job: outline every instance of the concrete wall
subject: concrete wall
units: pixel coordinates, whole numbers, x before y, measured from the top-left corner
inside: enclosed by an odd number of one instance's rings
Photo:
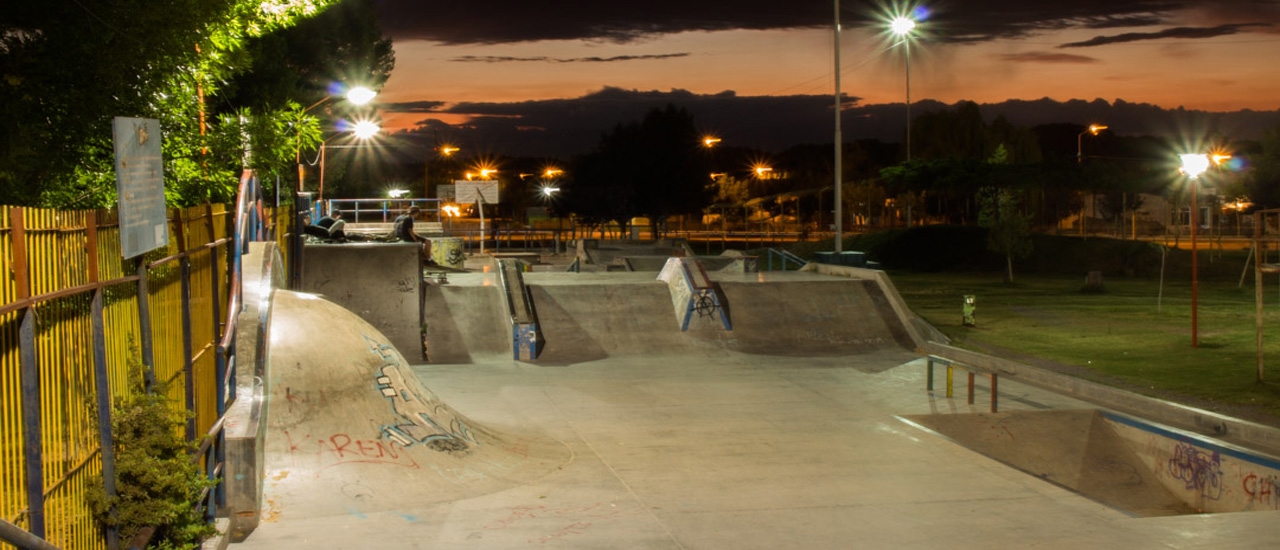
[[[256,528],[260,520],[262,497],[266,403],[263,399],[266,332],[270,315],[271,294],[275,288],[283,288],[285,281],[282,260],[275,242],[250,242],[248,253],[242,259],[242,289],[243,309],[237,319],[236,360],[236,400],[226,412],[226,513],[230,521],[229,540],[240,541]]]
[[[1209,513],[1266,510],[1280,510],[1280,462],[1257,453],[1211,440],[1191,433],[1160,427],[1122,415],[1104,414],[1115,430],[1129,445],[1165,488],[1198,511]]]
[[[338,245],[322,244],[308,245],[304,248],[301,290],[322,295],[327,299],[355,313],[386,335],[399,352],[412,363],[425,362],[423,339],[421,303],[422,265],[421,246],[415,243],[355,243]],[[325,319],[316,319],[314,329],[319,332],[325,331]]]

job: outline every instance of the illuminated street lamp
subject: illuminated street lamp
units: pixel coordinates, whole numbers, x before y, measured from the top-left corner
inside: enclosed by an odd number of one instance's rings
[[[1197,232],[1198,220],[1197,191],[1196,183],[1200,175],[1207,171],[1210,166],[1232,158],[1228,155],[1215,154],[1212,156],[1204,154],[1181,154],[1181,172],[1188,176],[1190,185],[1191,203],[1190,224],[1192,285],[1191,292],[1191,317],[1192,347],[1198,347],[1198,276],[1197,253]]]
[[[350,131],[353,137],[360,141],[366,141],[376,135],[380,130],[380,126],[373,122],[365,120],[359,121],[350,126]],[[323,200],[325,166],[326,162],[326,150],[332,148],[358,148],[362,145],[343,145],[333,146],[327,145],[327,140],[321,143],[319,161],[320,166],[319,179],[319,185],[317,193],[317,203]],[[341,127],[347,124],[340,124]]]
[[[356,86],[347,90],[345,94],[330,93],[323,98],[304,109],[301,114],[303,115],[315,108],[338,96],[343,96],[351,105],[360,106],[368,104],[377,96],[377,92],[364,86]],[[298,191],[302,191],[305,174],[304,167],[301,161],[301,128],[297,128],[295,159],[298,167]]]
[[[892,33],[899,38],[905,52],[906,94],[906,160],[911,161],[911,105],[910,82],[910,33],[918,26],[914,19],[904,16],[898,16],[891,21],[890,26]]]
[[[1082,152],[1082,140],[1085,135],[1088,134],[1096,136],[1103,130],[1108,129],[1108,126],[1094,124],[1078,134],[1077,147],[1077,161],[1078,163],[1082,162],[1083,157]]]
[[[917,28],[917,16],[924,12],[912,12],[911,15],[898,15],[892,18],[889,24],[889,28],[892,34],[897,37],[899,42],[904,48],[905,68],[905,80],[906,98],[905,107],[906,117],[905,160],[910,162],[912,158],[911,126],[912,122],[911,115],[910,62],[911,57],[910,46],[913,31]],[[907,225],[912,226],[913,220],[914,193],[911,200],[907,202]]]
[[[706,136],[703,140],[703,145],[709,148],[714,146],[722,141],[721,139],[713,136]]]
[[[424,198],[430,198],[429,160],[429,158],[424,161]],[[460,151],[460,148],[449,145],[443,145],[433,149],[441,154],[440,155],[448,157],[454,153]]]
[[[1077,163],[1082,163],[1083,156],[1082,153],[1082,139],[1087,134],[1097,136],[1103,130],[1107,129],[1109,126],[1095,124],[1091,124],[1088,128],[1078,134],[1077,141]],[[1083,204],[1082,203],[1080,218],[1080,236],[1084,238],[1085,230],[1085,221]]]
[[[766,174],[772,172],[773,168],[768,166],[762,165],[757,165],[753,167],[753,171],[758,179],[764,179]]]

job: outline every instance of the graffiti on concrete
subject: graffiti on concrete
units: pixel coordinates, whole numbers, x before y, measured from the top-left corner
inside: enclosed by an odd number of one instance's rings
[[[1249,509],[1253,510],[1262,509],[1270,509],[1275,510],[1280,509],[1280,480],[1271,475],[1261,476],[1251,473],[1243,478],[1242,483],[1244,491],[1249,500]]]
[[[375,371],[375,387],[388,402],[395,416],[394,421],[381,427],[381,436],[405,448],[422,445],[434,450],[455,452],[467,450],[469,445],[477,442],[470,430],[462,420],[442,403],[411,391],[402,371],[404,367],[393,347],[365,336],[370,351],[381,359],[381,364]]]
[[[419,469],[418,463],[405,453],[396,442],[355,438],[346,433],[335,433],[325,437],[314,437],[310,434],[296,436],[286,429],[284,433],[292,465],[296,467],[301,466],[300,459],[307,465],[313,467],[316,475],[331,467],[353,463],[368,464],[381,464]]]
[[[1207,453],[1192,445],[1185,443],[1179,443],[1174,451],[1174,455],[1168,460],[1168,474],[1174,478],[1183,481],[1187,490],[1196,492],[1199,496],[1211,500],[1219,500],[1223,493],[1223,475],[1220,456],[1217,452]]]

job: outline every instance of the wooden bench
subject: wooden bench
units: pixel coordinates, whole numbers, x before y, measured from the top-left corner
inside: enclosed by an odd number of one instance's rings
[[[991,371],[985,371],[936,355],[927,355],[927,391],[932,391],[934,387],[934,371],[933,367],[935,362],[945,364],[947,368],[946,375],[946,398],[953,398],[953,368],[958,367],[967,371],[968,375],[968,404],[974,404],[975,373],[980,373],[988,376],[990,381],[990,410],[994,413],[998,411],[997,397],[998,393],[998,373]]]

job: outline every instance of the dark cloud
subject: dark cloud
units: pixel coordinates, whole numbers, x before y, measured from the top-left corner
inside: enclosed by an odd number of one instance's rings
[[[461,56],[453,58],[449,61],[458,62],[478,62],[491,63],[514,62],[580,63],[591,63],[670,59],[690,56],[687,52],[679,53],[639,55],[625,55],[605,57],[556,58],[544,56],[523,57],[509,56]]]
[[[1211,38],[1236,34],[1247,28],[1271,26],[1264,23],[1246,23],[1242,24],[1230,24],[1213,27],[1178,27],[1150,33],[1127,33],[1111,36],[1100,36],[1089,40],[1063,44],[1058,47],[1065,48],[1090,47],[1112,44],[1173,38],[1178,39],[1196,39]]]
[[[1023,53],[1002,55],[1000,58],[1006,61],[1015,62],[1054,63],[1083,64],[1099,62],[1096,58],[1071,54],[1042,52],[1027,52]]]
[[[443,108],[436,102],[385,105],[385,109],[404,112],[431,112],[470,117],[466,123],[452,125],[436,120],[424,120],[416,130],[396,134],[396,141],[426,143],[450,142],[478,155],[566,158],[594,149],[602,135],[620,123],[640,120],[649,110],[671,104],[689,110],[703,131],[720,136],[726,145],[777,152],[796,145],[831,143],[834,129],[832,98],[826,95],[740,96],[731,91],[714,94],[697,94],[684,90],[646,91],[606,88],[577,98],[498,103],[486,102],[462,103]],[[1188,126],[1185,120],[1193,120],[1196,127],[1212,128],[1237,139],[1258,139],[1264,131],[1280,124],[1280,111],[1219,113],[1163,109],[1152,105],[1098,100],[1058,102],[1047,98],[1033,101],[1014,100],[980,107],[988,120],[1003,114],[1011,123],[1026,127],[1055,123],[1087,124],[1105,119],[1115,132],[1131,135],[1164,135]],[[849,97],[842,121],[844,140],[875,139],[887,142],[902,141],[906,116],[904,104],[859,105],[858,97]],[[932,100],[913,104],[913,115],[952,107]]]
[[[425,100],[421,101],[399,103],[379,104],[380,107],[393,112],[416,113],[423,113],[440,112],[440,108],[447,104],[442,101],[433,101]]]
[[[782,2],[777,0],[744,0],[726,1],[650,0],[641,4],[592,0],[487,0],[483,2],[439,2],[420,0],[377,0],[383,30],[395,40],[418,39],[451,44],[496,44],[543,40],[589,40],[628,42],[683,31],[757,30],[830,27],[834,16],[831,1]],[[1280,17],[1280,2],[1269,0],[1057,0],[1029,2],[1025,0],[940,0],[922,3],[929,9],[928,38],[935,42],[966,43],[1033,36],[1046,31],[1075,28],[1155,27],[1174,24],[1173,14],[1190,10],[1208,24],[1273,23]],[[841,19],[846,26],[880,24],[885,14],[885,6],[902,2],[843,1]]]

